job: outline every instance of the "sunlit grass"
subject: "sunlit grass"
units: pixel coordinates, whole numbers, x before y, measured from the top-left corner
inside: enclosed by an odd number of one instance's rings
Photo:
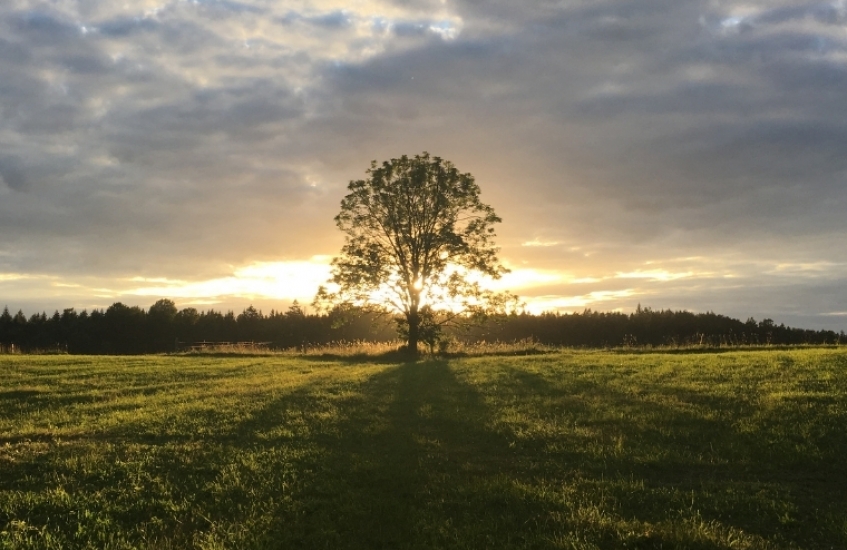
[[[0,356],[0,548],[693,548],[802,549],[847,548],[847,374],[847,351],[818,349],[672,354],[577,351],[482,355],[404,363],[359,349],[350,353],[254,357],[166,356],[150,357]]]

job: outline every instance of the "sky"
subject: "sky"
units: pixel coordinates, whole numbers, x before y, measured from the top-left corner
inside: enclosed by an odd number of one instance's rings
[[[632,311],[638,306],[757,318],[805,328],[847,330],[847,3],[713,0],[535,0],[280,0],[4,0],[0,5],[0,305],[26,312],[104,308],[117,301],[146,308],[162,297],[182,307],[239,311],[251,304],[265,311],[310,302],[344,240],[333,221],[350,180],[363,178],[370,163],[427,151],[474,175],[486,202],[504,219],[497,232],[501,261],[513,271],[500,284],[521,296],[530,312]]]

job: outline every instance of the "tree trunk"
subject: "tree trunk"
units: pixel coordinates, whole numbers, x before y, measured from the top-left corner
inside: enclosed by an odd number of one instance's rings
[[[419,330],[420,318],[417,311],[412,311],[407,315],[408,331],[407,352],[410,356],[415,357],[417,356],[418,352]]]

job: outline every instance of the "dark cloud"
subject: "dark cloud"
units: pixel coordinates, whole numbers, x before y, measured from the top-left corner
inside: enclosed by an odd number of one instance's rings
[[[21,65],[25,64],[31,60],[29,50],[19,43],[0,37],[0,60],[6,65]],[[4,79],[6,82],[8,85],[8,79]]]
[[[0,176],[9,188],[16,191],[22,191],[26,188],[27,180],[22,162],[18,158],[9,156],[0,157]]]
[[[79,33],[78,27],[58,14],[40,10],[32,10],[14,14],[9,19],[12,28],[20,32],[36,36],[43,39],[47,39],[51,42],[73,40]]]
[[[303,15],[297,12],[290,12],[277,20],[284,25],[288,25],[296,23],[302,23],[328,29],[340,29],[348,27],[352,24],[349,14],[343,10],[338,10],[314,16]]]
[[[162,27],[158,21],[151,18],[125,17],[120,17],[100,23],[95,31],[103,35],[114,38],[124,38],[131,37],[140,33],[155,33]]]

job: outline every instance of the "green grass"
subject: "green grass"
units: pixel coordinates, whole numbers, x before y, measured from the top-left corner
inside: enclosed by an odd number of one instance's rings
[[[519,357],[485,356],[401,363],[358,357],[134,357],[0,356],[0,548],[474,548],[567,548],[812,549],[847,548],[847,350],[810,349],[682,354],[566,352]]]

